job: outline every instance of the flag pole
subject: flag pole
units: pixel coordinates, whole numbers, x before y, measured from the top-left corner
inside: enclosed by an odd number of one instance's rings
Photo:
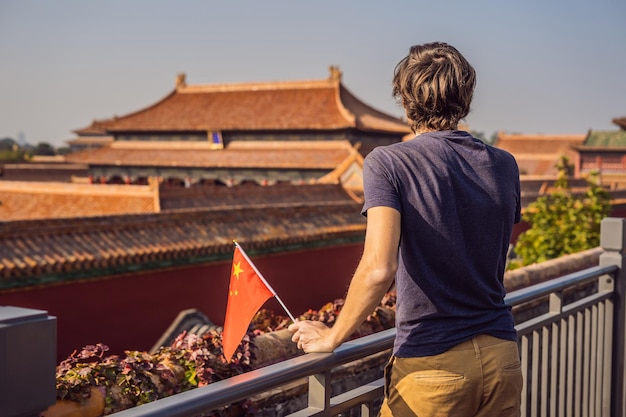
[[[272,287],[266,280],[247,255],[244,249],[233,239],[235,246],[239,248],[242,254],[250,266],[251,266],[262,281],[271,292],[294,323],[296,322],[296,320]]]

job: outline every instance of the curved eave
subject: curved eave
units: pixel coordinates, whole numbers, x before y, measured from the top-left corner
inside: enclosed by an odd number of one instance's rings
[[[626,130],[626,117],[618,117],[620,118],[616,118],[612,119],[612,122],[617,125],[622,129]]]
[[[398,134],[410,134],[410,128],[406,122],[370,107],[358,99],[341,84],[340,80],[331,80],[276,83],[178,87],[161,100],[150,106],[123,116],[101,121],[94,121],[91,126],[74,131],[80,135],[101,135],[119,133],[235,131],[334,130],[353,129]]]
[[[81,129],[74,130],[73,133],[80,135],[105,135],[110,132],[115,132],[115,124],[123,121],[140,114],[150,111],[166,102],[174,96],[178,91],[174,90],[163,98],[150,106],[144,108],[119,117],[115,115],[113,118],[101,120],[96,120],[88,127]]]
[[[354,123],[338,104],[336,98],[336,89],[328,83],[302,88],[289,88],[271,89],[211,91],[195,90],[177,90],[158,103],[146,109],[107,122],[106,131],[111,133],[122,132],[195,131],[232,131],[311,130],[333,130],[354,127]]]
[[[350,114],[354,115],[355,127],[360,130],[381,132],[386,133],[395,133],[408,134],[412,132],[407,122],[375,109],[359,99],[345,87],[339,84],[339,94],[341,98],[341,103]]]

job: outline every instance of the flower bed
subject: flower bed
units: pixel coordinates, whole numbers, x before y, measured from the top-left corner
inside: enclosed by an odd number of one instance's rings
[[[221,331],[211,330],[200,336],[183,332],[169,346],[160,348],[157,352],[125,351],[125,357],[107,355],[108,347],[103,344],[91,345],[73,353],[57,366],[57,403],[43,413],[43,417],[101,416],[110,414],[224,379],[301,354],[290,339],[285,330],[290,323],[290,319],[266,310],[260,310],[253,319],[249,330],[230,361],[226,362],[222,352]],[[362,337],[394,326],[395,312],[395,294],[390,292],[351,338]],[[340,299],[326,305],[317,311],[308,309],[299,319],[318,320],[332,327],[344,301]],[[253,411],[254,405],[248,400],[211,413],[206,416],[246,415]]]

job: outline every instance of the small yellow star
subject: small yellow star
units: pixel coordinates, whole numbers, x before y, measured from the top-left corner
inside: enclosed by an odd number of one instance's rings
[[[238,280],[239,278],[239,274],[244,271],[241,267],[241,262],[239,262],[235,264],[234,267],[233,275],[235,275]]]

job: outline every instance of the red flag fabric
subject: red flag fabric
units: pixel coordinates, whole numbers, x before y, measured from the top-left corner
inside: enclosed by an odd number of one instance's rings
[[[274,296],[272,290],[268,287],[247,258],[242,252],[239,246],[236,246],[234,251],[227,306],[222,337],[223,351],[228,363],[246,333],[252,319],[257,312],[268,299]]]

